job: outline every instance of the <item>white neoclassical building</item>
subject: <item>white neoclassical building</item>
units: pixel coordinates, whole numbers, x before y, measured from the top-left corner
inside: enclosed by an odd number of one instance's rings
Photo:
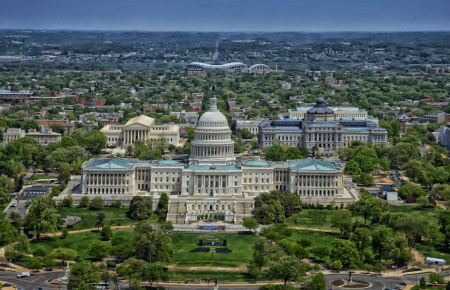
[[[208,213],[220,213],[225,215],[225,220],[241,224],[243,217],[251,216],[254,204],[254,197],[261,193],[273,190],[296,192],[305,202],[316,202],[329,203],[343,197],[344,190],[343,179],[343,170],[338,165],[326,161],[310,159],[281,162],[254,161],[238,162],[234,153],[234,142],[231,138],[231,132],[226,118],[217,108],[216,99],[212,97],[210,108],[200,119],[192,143],[191,155],[188,162],[184,163],[172,160],[154,161],[142,161],[134,159],[117,158],[103,159],[92,159],[82,164],[82,194],[92,197],[117,198],[140,195],[157,197],[164,192],[170,195],[168,219],[175,223],[186,223],[197,220],[198,215]]]
[[[100,130],[107,138],[107,146],[114,147],[127,147],[134,144],[135,141],[139,140],[146,141],[159,140],[163,139],[167,141],[167,144],[172,144],[176,146],[180,146],[179,126],[172,124],[155,125],[155,119],[144,115],[142,115],[131,119],[124,125],[117,124],[107,125]]]

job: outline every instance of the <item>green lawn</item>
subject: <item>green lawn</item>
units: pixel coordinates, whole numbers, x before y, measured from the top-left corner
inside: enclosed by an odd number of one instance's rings
[[[39,242],[30,242],[30,249],[33,253],[38,247],[42,247],[46,249],[49,254],[53,249],[60,247],[74,249],[85,259],[91,258],[88,253],[90,245],[96,240],[100,240],[100,233],[97,231],[90,231],[88,232],[84,232],[73,234],[68,235],[65,239],[60,236],[47,238],[44,239]],[[131,229],[126,229],[114,230],[114,236],[127,236],[131,233]],[[110,244],[110,241],[103,241],[103,243]]]
[[[304,210],[298,214],[294,215],[286,221],[287,225],[289,226],[306,227],[310,228],[331,229],[336,229],[331,227],[331,222],[333,218],[336,214],[340,212],[335,210],[329,210],[307,209],[309,210]],[[363,218],[358,216],[357,217],[353,217],[353,221],[357,219],[363,222]]]
[[[77,207],[66,208],[58,207],[57,210],[60,215],[64,218],[68,215],[81,217],[81,221],[78,222],[73,225],[73,230],[84,229],[95,228],[97,213],[100,211],[91,210],[84,208],[75,208]],[[137,221],[131,219],[126,216],[126,212],[128,211],[128,207],[114,208],[110,207],[106,207],[101,210],[105,215],[104,226],[110,226],[128,225],[137,223]],[[150,221],[157,222],[158,218],[155,214]]]
[[[206,282],[206,278],[211,278],[211,286],[214,285],[214,278],[218,279],[219,283],[228,282],[243,282],[254,281],[254,279],[250,278],[247,273],[243,272],[219,271],[195,271],[195,272],[188,270],[177,270],[173,271],[169,271],[169,281],[177,281],[202,282]],[[257,279],[261,281],[267,281],[271,279],[263,272],[262,276]]]
[[[425,217],[429,221],[431,225],[433,225],[437,226],[438,224],[438,217],[440,213],[444,211],[442,208],[438,207],[432,208],[428,208],[424,209],[416,205],[400,205],[398,206],[390,205],[388,209],[388,211],[393,212],[401,212],[408,213],[417,212],[421,215]]]
[[[173,263],[179,266],[209,266],[236,267],[249,262],[253,253],[252,247],[258,238],[253,235],[227,234],[220,234],[210,233],[200,234],[178,233],[171,233],[173,253]],[[225,254],[215,252],[215,248],[226,248],[224,247],[210,247],[211,249],[209,253],[194,253],[189,251],[198,248],[197,243],[200,239],[204,241],[211,240],[213,241],[218,240],[222,241],[226,238],[227,242],[227,247],[225,247],[233,252]]]
[[[39,180],[44,179],[57,179],[57,177],[52,176],[48,176],[44,174],[34,174],[33,177],[33,179]]]

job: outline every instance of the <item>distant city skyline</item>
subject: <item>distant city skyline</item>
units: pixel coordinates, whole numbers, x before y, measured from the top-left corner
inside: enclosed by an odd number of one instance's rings
[[[339,0],[305,1],[281,0],[277,1],[269,0],[252,1],[240,0],[224,0],[220,1],[204,0],[180,0],[150,1],[136,0],[122,1],[112,0],[108,1],[102,0],[93,1],[81,0],[76,1],[52,0],[31,1],[27,0],[18,0],[14,1],[3,1],[0,13],[0,29],[29,29],[112,30],[165,31],[246,32],[277,32],[281,31],[314,32],[355,31],[367,32],[422,31],[450,31],[450,1],[446,0]]]

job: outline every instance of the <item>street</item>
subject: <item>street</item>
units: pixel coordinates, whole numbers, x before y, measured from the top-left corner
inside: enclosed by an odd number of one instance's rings
[[[17,273],[9,271],[0,271],[0,280],[6,281],[15,284],[23,290],[33,290],[39,287],[46,289],[67,289],[65,286],[51,285],[45,282],[51,279],[61,277],[65,274],[61,272],[43,272],[37,273],[33,276],[24,278],[17,278]],[[414,284],[423,277],[428,277],[429,273],[425,273],[423,274],[412,274],[405,276],[397,276],[391,277],[387,276],[367,275],[352,275],[354,280],[362,280],[372,283],[371,287],[364,289],[375,290],[393,289],[395,285],[403,284]],[[209,290],[213,289],[214,282],[209,285],[187,284],[180,282],[180,284],[168,283],[154,283],[154,285],[159,285],[163,286],[168,290],[186,289]],[[258,289],[262,286],[249,283],[243,283],[221,284],[219,280],[219,289],[241,290],[248,289]],[[348,273],[344,272],[337,274],[329,274],[325,275],[327,282],[340,279],[348,280]],[[119,282],[121,289],[128,286],[128,282]],[[444,276],[450,275],[450,271],[438,272]],[[329,286],[329,289],[337,290],[340,287]],[[110,289],[114,289],[114,283],[110,283]],[[295,287],[300,287],[300,284],[294,284]]]
[[[26,206],[27,200],[20,200],[18,201],[14,200],[11,202],[11,206],[4,212],[8,215],[8,217],[11,212],[15,212],[19,214],[24,219],[27,213],[27,208]],[[17,206],[12,206],[15,204],[17,204]]]

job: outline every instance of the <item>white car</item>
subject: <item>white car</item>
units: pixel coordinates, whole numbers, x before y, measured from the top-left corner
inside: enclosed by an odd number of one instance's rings
[[[18,274],[17,277],[17,278],[30,277],[30,273],[28,272],[22,272]]]
[[[17,207],[17,203],[15,203],[10,206],[12,207]]]

